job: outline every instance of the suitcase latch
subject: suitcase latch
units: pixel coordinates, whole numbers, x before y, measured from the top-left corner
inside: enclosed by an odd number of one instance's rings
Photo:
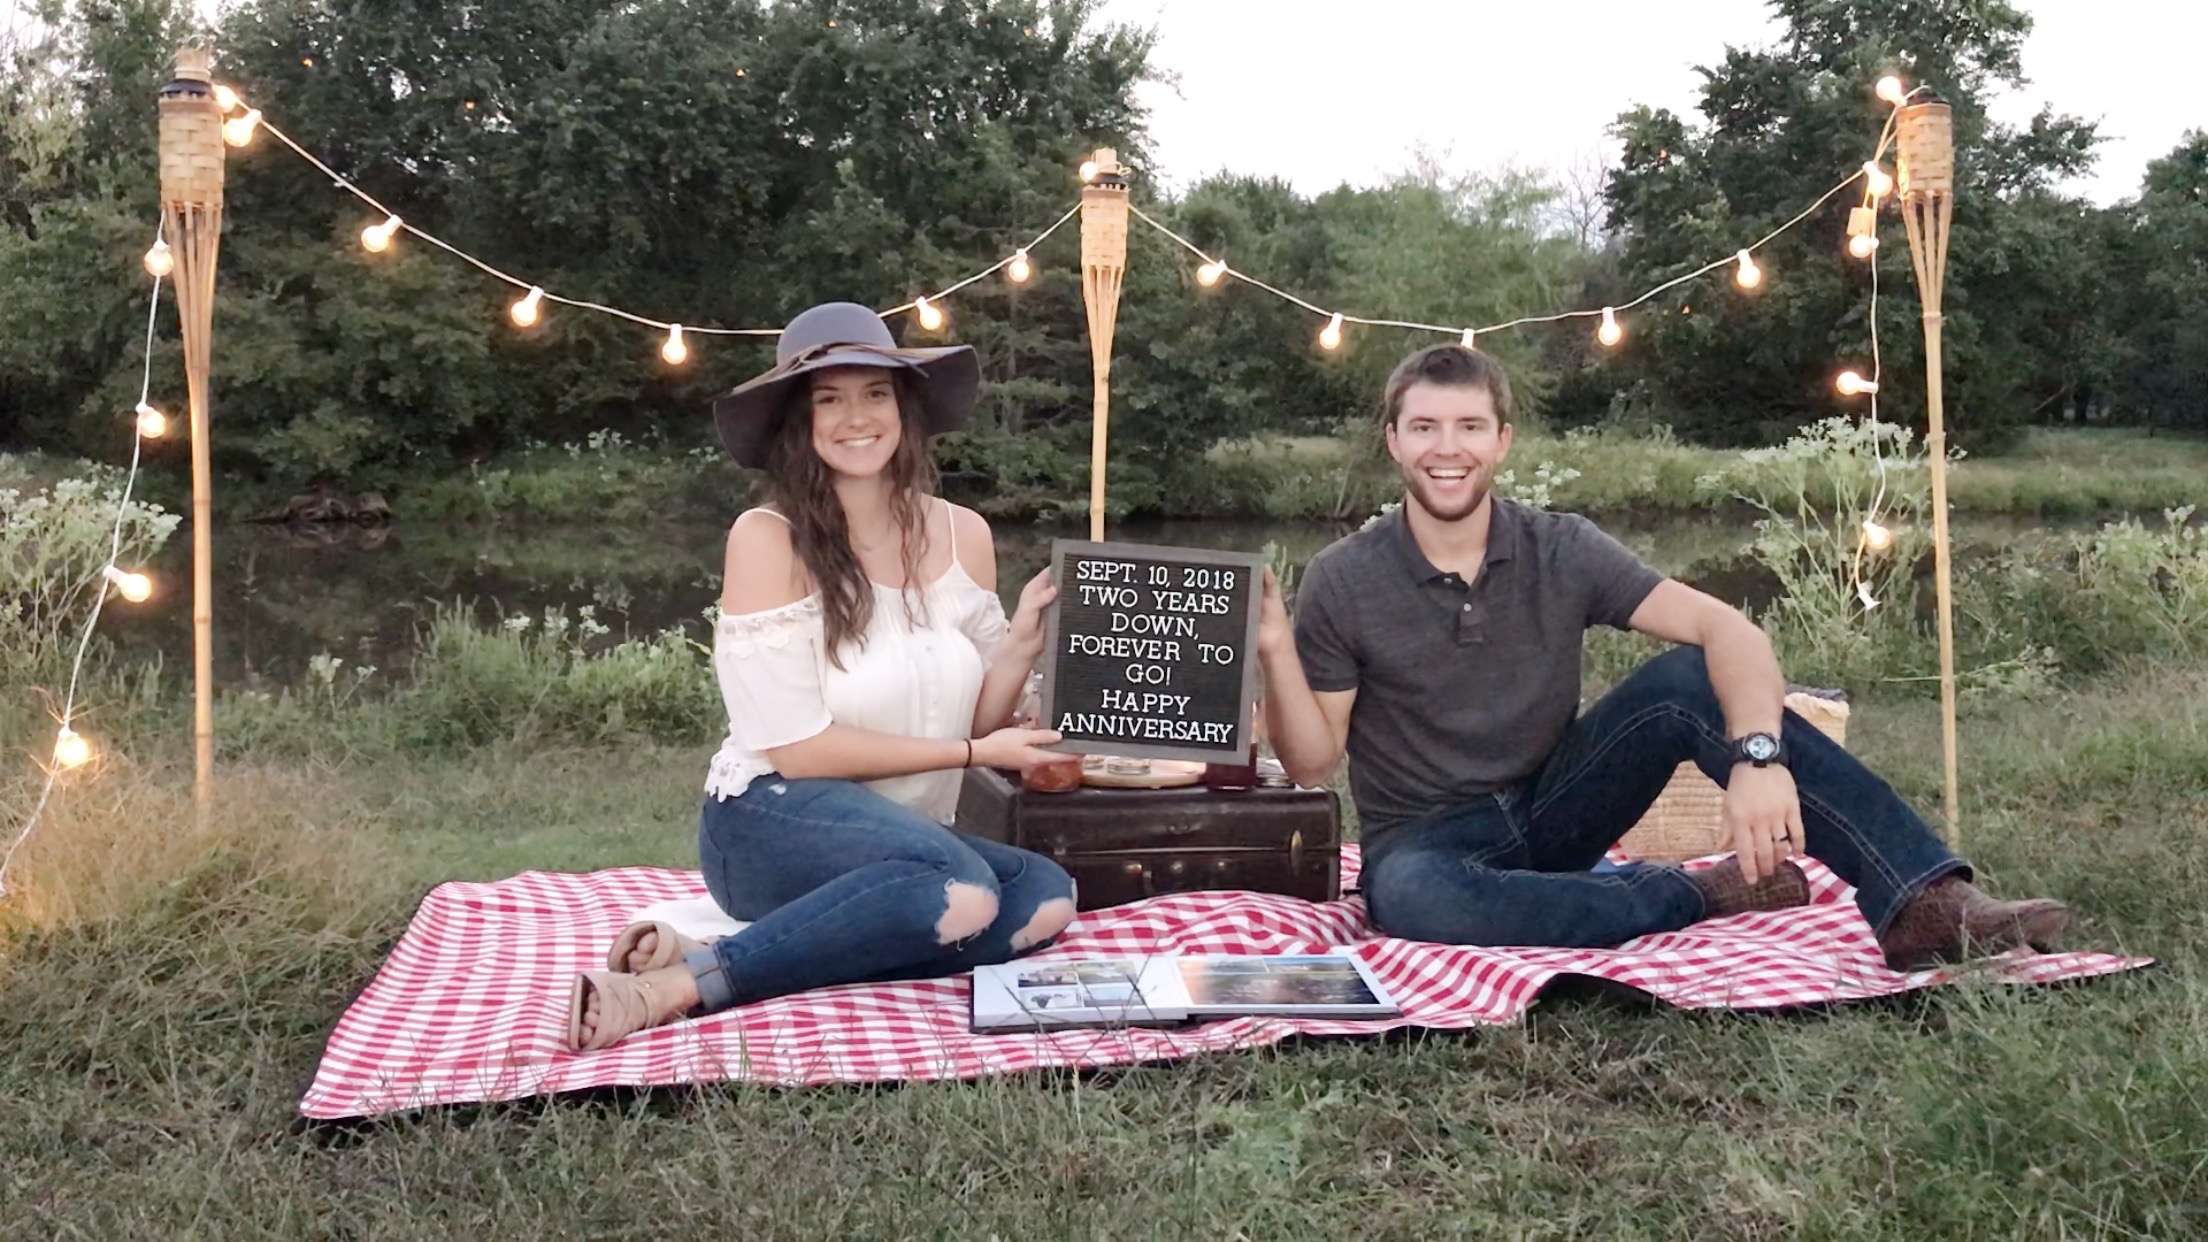
[[[1301,857],[1303,849],[1303,838],[1299,829],[1292,833],[1289,843],[1289,859],[1291,872],[1299,872],[1301,868]]]

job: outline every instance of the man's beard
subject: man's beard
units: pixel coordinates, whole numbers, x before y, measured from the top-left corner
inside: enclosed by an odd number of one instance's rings
[[[1468,517],[1477,510],[1490,494],[1491,486],[1483,468],[1472,467],[1468,475],[1468,481],[1471,485],[1468,499],[1455,509],[1445,509],[1426,493],[1426,488],[1430,482],[1421,469],[1407,465],[1400,465],[1400,473],[1411,499],[1437,521],[1454,522]]]

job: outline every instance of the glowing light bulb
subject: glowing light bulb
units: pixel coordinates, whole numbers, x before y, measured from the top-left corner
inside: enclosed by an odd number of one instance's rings
[[[103,576],[123,598],[133,603],[141,603],[150,598],[153,588],[151,579],[143,574],[123,571],[111,564],[103,568]]]
[[[1891,530],[1874,520],[1866,518],[1862,525],[1862,535],[1867,546],[1875,550],[1884,550],[1892,545],[1893,537]]]
[[[1865,378],[1853,370],[1844,370],[1835,379],[1835,388],[1841,395],[1850,396],[1866,393],[1876,393],[1879,387],[1877,382]]]
[[[213,89],[216,102],[221,111],[226,114],[237,109],[242,101],[234,89],[226,84],[216,84]]]
[[[1014,283],[1024,283],[1032,277],[1032,266],[1027,252],[1024,248],[1016,251],[1006,268],[1007,277]]]
[[[58,732],[53,755],[54,761],[59,768],[69,769],[80,767],[91,759],[92,753],[89,741],[64,724]]]
[[[1318,342],[1323,349],[1330,351],[1338,349],[1342,343],[1342,327],[1345,317],[1340,313],[1334,313],[1319,335]]]
[[[1215,286],[1225,275],[1227,267],[1223,260],[1214,259],[1206,262],[1198,267],[1196,275],[1199,284],[1208,287]]]
[[[138,435],[147,439],[159,439],[168,432],[168,420],[163,412],[147,403],[141,401],[135,408]]]
[[[363,229],[360,235],[361,245],[372,253],[381,253],[388,249],[401,223],[400,218],[395,215],[389,215],[382,223],[368,226]]]
[[[1615,316],[1614,309],[1605,307],[1602,314],[1602,321],[1598,329],[1597,340],[1606,347],[1615,347],[1622,341],[1623,331]]]
[[[687,359],[690,353],[683,339],[681,324],[674,324],[669,327],[668,335],[660,350],[661,357],[668,365],[682,365]]]
[[[244,114],[224,122],[222,128],[223,137],[226,143],[233,147],[243,148],[250,143],[261,120],[261,112],[257,109],[248,109]]]
[[[1742,249],[1737,256],[1738,264],[1735,276],[1736,283],[1743,289],[1755,289],[1763,282],[1763,270],[1754,262],[1748,250]]]
[[[1101,169],[1095,160],[1086,160],[1079,167],[1080,179],[1084,182],[1093,182]]]
[[[922,328],[931,331],[939,330],[945,324],[945,315],[939,306],[923,296],[915,298],[915,309],[918,321]]]
[[[1461,347],[1468,349],[1476,349],[1476,330],[1472,328],[1465,328],[1462,333],[1460,340]]]
[[[143,264],[146,271],[151,275],[157,278],[167,277],[174,269],[174,254],[164,239],[158,237],[156,241],[143,257]]]
[[[1893,190],[1893,178],[1874,161],[1864,163],[1863,168],[1867,190],[1873,199],[1882,198]]]
[[[1891,104],[1899,104],[1905,99],[1905,88],[1901,79],[1894,75],[1887,75],[1878,79],[1875,85],[1875,93],[1878,98]]]
[[[540,316],[540,307],[544,294],[542,288],[531,286],[524,297],[513,302],[509,309],[510,318],[515,325],[526,328],[538,323]]]
[[[1860,259],[1868,259],[1874,254],[1880,244],[1877,237],[1869,235],[1859,235],[1849,239],[1848,252],[1854,257]]]

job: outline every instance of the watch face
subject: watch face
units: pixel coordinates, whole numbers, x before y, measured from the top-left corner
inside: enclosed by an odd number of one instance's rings
[[[1743,748],[1746,755],[1752,760],[1760,762],[1767,761],[1777,754],[1778,745],[1776,739],[1764,734],[1754,734],[1743,740]]]

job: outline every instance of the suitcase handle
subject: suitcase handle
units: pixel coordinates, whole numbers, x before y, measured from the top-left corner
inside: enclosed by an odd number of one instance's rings
[[[1124,873],[1129,876],[1139,875],[1144,898],[1157,895],[1155,875],[1150,864],[1145,862],[1130,862],[1124,865]],[[1175,859],[1167,867],[1167,871],[1176,881],[1185,875],[1187,868],[1185,860]]]

